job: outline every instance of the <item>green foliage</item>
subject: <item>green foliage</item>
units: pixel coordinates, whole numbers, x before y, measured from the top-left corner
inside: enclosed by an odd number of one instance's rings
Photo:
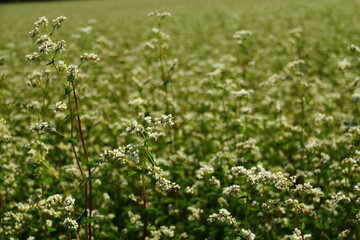
[[[85,229],[91,227],[93,239],[152,239],[255,239],[280,239],[329,239],[359,239],[360,205],[360,84],[359,42],[360,30],[359,1],[321,0],[257,0],[253,1],[219,0],[180,1],[170,0],[139,1],[105,1],[8,4],[0,8],[0,75],[0,239],[91,239]],[[25,36],[31,29],[32,38]],[[63,14],[67,19],[57,17]]]

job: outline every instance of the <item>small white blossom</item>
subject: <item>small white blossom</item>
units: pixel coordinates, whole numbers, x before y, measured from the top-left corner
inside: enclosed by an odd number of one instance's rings
[[[52,26],[55,28],[60,28],[65,20],[68,19],[64,16],[60,16],[58,17],[52,21]]]
[[[67,71],[68,76],[73,77],[71,78],[75,78],[79,76],[80,72],[79,68],[75,65],[69,65]]]
[[[252,233],[250,229],[246,230],[245,229],[241,229],[241,231],[244,235],[246,239],[247,240],[254,240],[256,235]]]
[[[67,227],[67,228],[71,230],[75,230],[75,232],[78,228],[78,223],[76,222],[77,221],[70,218],[66,218],[63,222],[63,225]]]
[[[156,184],[158,184],[161,190],[165,192],[173,190],[179,190],[180,188],[181,187],[177,184],[168,180],[162,175],[163,171],[160,167],[154,166],[148,168],[150,174],[155,178],[156,182]]]
[[[219,210],[219,213],[215,213],[209,216],[208,221],[211,222],[216,222],[225,223],[232,226],[237,226],[236,219],[232,217],[230,212],[227,210],[223,208]]]
[[[56,103],[54,109],[55,107],[55,112],[58,112],[67,110],[67,105],[65,103],[61,102],[58,102]]]
[[[88,61],[97,62],[101,59],[98,57],[99,56],[93,53],[83,53],[85,54],[81,55],[80,60],[83,61]]]
[[[75,199],[70,196],[69,196],[65,198],[63,202],[64,206],[65,204],[65,209],[68,211],[73,211],[74,207]]]

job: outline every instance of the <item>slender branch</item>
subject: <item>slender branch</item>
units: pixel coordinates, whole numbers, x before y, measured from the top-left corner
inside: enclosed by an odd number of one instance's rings
[[[143,173],[142,175],[142,183],[143,199],[143,205],[144,211],[147,207],[146,192],[145,182],[145,178]],[[143,238],[141,239],[146,240],[147,232],[148,216],[146,212],[144,212],[143,221],[144,226],[143,233]]]
[[[77,119],[79,130],[81,140],[85,157],[87,164],[89,161],[89,160],[84,138],[83,133],[80,116],[81,115],[77,114]],[[89,208],[89,216],[91,219],[92,215],[93,204],[92,199],[92,180],[90,179],[89,184],[88,206]],[[72,84],[73,92],[75,103],[76,112],[79,113],[79,106],[77,98],[75,85],[73,81]],[[92,234],[91,223],[89,223],[88,227],[89,237],[88,235],[89,240],[93,239],[92,238]],[[88,165],[88,175],[89,179],[91,176],[91,167],[92,166]]]

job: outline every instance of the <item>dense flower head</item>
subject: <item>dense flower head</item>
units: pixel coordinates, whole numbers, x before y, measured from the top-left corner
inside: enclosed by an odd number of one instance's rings
[[[35,123],[36,124],[31,125],[30,130],[35,133],[38,133],[43,132],[49,130],[47,131],[52,131],[53,129],[49,124],[48,122],[43,121],[39,121]]]
[[[40,61],[42,59],[41,55],[37,52],[35,52],[31,54],[27,54],[26,56],[26,60],[31,61]]]
[[[77,220],[72,219],[68,217],[69,218],[67,218],[63,221],[63,225],[69,229],[75,231],[77,230],[79,226],[77,222],[75,221]]]
[[[64,204],[66,210],[68,211],[72,211],[74,210],[74,206],[73,206],[75,202],[75,199],[70,196],[66,197],[63,201],[63,205]]]
[[[97,62],[101,59],[98,57],[99,56],[93,53],[83,53],[85,54],[81,55],[80,60],[83,61],[88,61]]]
[[[48,25],[48,19],[45,17],[44,16],[40,17],[34,24],[34,27],[46,26],[45,27]]]
[[[232,226],[236,226],[237,224],[236,220],[235,218],[231,216],[231,214],[227,209],[223,208],[221,209],[220,209],[218,213],[214,213],[209,216],[208,221],[211,222],[215,222],[224,223]]]
[[[160,187],[161,191],[165,191],[164,192],[177,190],[181,189],[179,185],[175,183],[170,181],[163,176],[163,171],[160,167],[154,166],[148,168],[149,174],[153,176],[156,181],[156,184]]]
[[[60,28],[65,20],[66,20],[68,19],[64,16],[60,16],[58,17],[52,21],[52,26],[55,28]]]
[[[79,66],[73,65],[69,65],[67,69],[67,73],[69,77],[70,76],[73,79],[79,76],[80,72],[79,68],[77,67]]]
[[[147,15],[150,17],[154,17],[156,19],[164,19],[165,17],[169,17],[172,15],[168,12],[160,12],[156,10],[151,12]]]

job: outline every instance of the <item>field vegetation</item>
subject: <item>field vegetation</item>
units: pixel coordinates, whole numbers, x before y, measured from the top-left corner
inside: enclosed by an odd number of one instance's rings
[[[197,0],[151,0],[123,1],[83,1],[7,4],[0,6],[0,239],[25,240],[44,239],[149,239],[225,240],[280,239],[305,240],[360,239],[360,2],[353,0],[253,0]]]

